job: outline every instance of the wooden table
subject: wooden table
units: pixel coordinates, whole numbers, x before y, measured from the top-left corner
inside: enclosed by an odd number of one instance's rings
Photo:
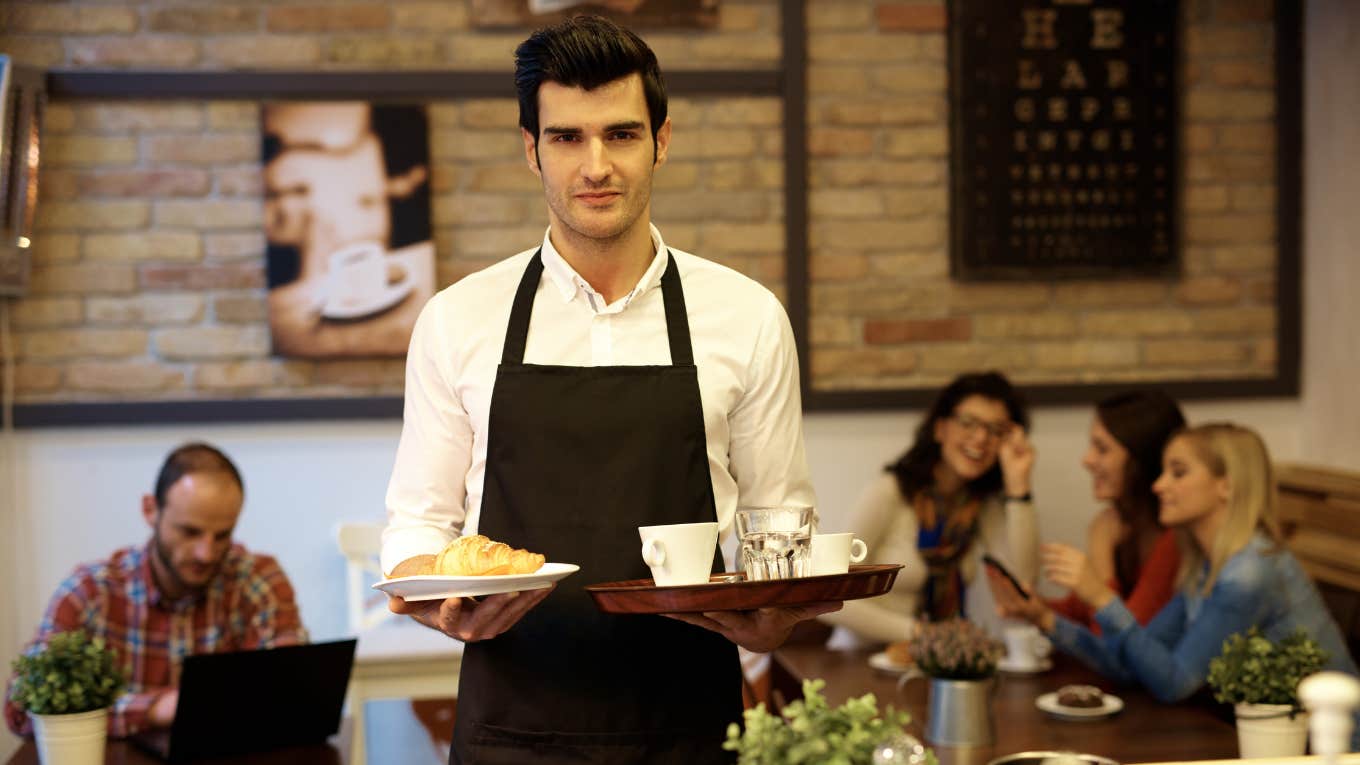
[[[1066,750],[1106,756],[1123,763],[1237,758],[1236,728],[1211,705],[1193,702],[1177,705],[1162,705],[1140,689],[1117,688],[1068,657],[1056,655],[1054,669],[1037,675],[1000,675],[993,705],[996,744],[987,748],[933,747],[943,765],[973,765],[1012,753],[1040,750]],[[869,666],[871,651],[851,652],[830,651],[820,644],[795,644],[778,649],[773,655],[771,692],[789,700],[801,698],[801,680],[820,678],[827,681],[823,693],[832,706],[873,691],[881,708],[891,705],[912,715],[911,732],[924,741],[929,681],[915,678],[899,692],[896,674],[882,672]],[[1089,683],[1114,692],[1126,703],[1122,713],[1100,721],[1070,722],[1053,719],[1035,707],[1035,697],[1070,683]]]

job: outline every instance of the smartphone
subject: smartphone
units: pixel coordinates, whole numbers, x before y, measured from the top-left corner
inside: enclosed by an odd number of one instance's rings
[[[1014,587],[1018,593],[1027,600],[1031,597],[1028,591],[1014,575],[998,560],[989,554],[984,554],[982,559],[984,564],[992,567],[1006,578]]]

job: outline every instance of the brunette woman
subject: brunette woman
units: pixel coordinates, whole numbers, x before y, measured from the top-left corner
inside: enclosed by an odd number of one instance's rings
[[[1091,474],[1093,497],[1106,504],[1088,526],[1085,558],[1096,576],[1120,596],[1140,624],[1145,624],[1171,599],[1180,562],[1174,534],[1158,522],[1158,500],[1151,487],[1161,471],[1161,455],[1169,437],[1186,424],[1177,402],[1159,390],[1125,392],[1105,399],[1097,405],[1082,466]],[[1062,615],[1100,631],[1088,606],[1073,592],[1066,599],[1049,604]],[[1077,551],[1064,548],[1069,556]]]
[[[1030,419],[1020,395],[1000,372],[962,374],[940,392],[915,433],[913,445],[881,473],[864,493],[853,516],[851,528],[868,546],[870,562],[904,564],[890,593],[878,598],[845,602],[843,610],[820,617],[825,621],[848,629],[866,642],[890,642],[905,639],[918,617],[940,619],[964,615],[999,633],[994,602],[983,577],[978,575],[982,553],[992,554],[1025,582],[1032,582],[1037,566],[1037,524],[1030,483],[1035,454],[1026,434]]]

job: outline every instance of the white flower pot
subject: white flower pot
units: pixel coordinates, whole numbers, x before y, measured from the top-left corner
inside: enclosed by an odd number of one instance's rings
[[[40,760],[43,765],[100,765],[104,764],[108,710],[101,709],[89,712],[70,714],[42,715],[30,713]]]
[[[1305,752],[1308,735],[1308,716],[1306,712],[1300,712],[1290,717],[1290,706],[1273,704],[1243,704],[1235,705],[1236,724],[1240,758],[1272,758],[1302,756]]]

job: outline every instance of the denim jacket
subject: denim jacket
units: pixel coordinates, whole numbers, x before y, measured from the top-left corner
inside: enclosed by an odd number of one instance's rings
[[[1259,532],[1245,547],[1226,562],[1207,597],[1201,591],[1208,564],[1197,578],[1198,585],[1179,591],[1146,626],[1140,626],[1124,603],[1117,597],[1094,614],[1103,634],[1099,635],[1059,615],[1050,636],[1059,647],[1113,680],[1129,684],[1139,683],[1161,702],[1168,703],[1187,699],[1205,684],[1210,660],[1218,655],[1227,636],[1255,626],[1272,641],[1281,639],[1302,626],[1330,656],[1326,668],[1360,676],[1341,633],[1309,577],[1292,554],[1285,549],[1273,550],[1273,543]]]

